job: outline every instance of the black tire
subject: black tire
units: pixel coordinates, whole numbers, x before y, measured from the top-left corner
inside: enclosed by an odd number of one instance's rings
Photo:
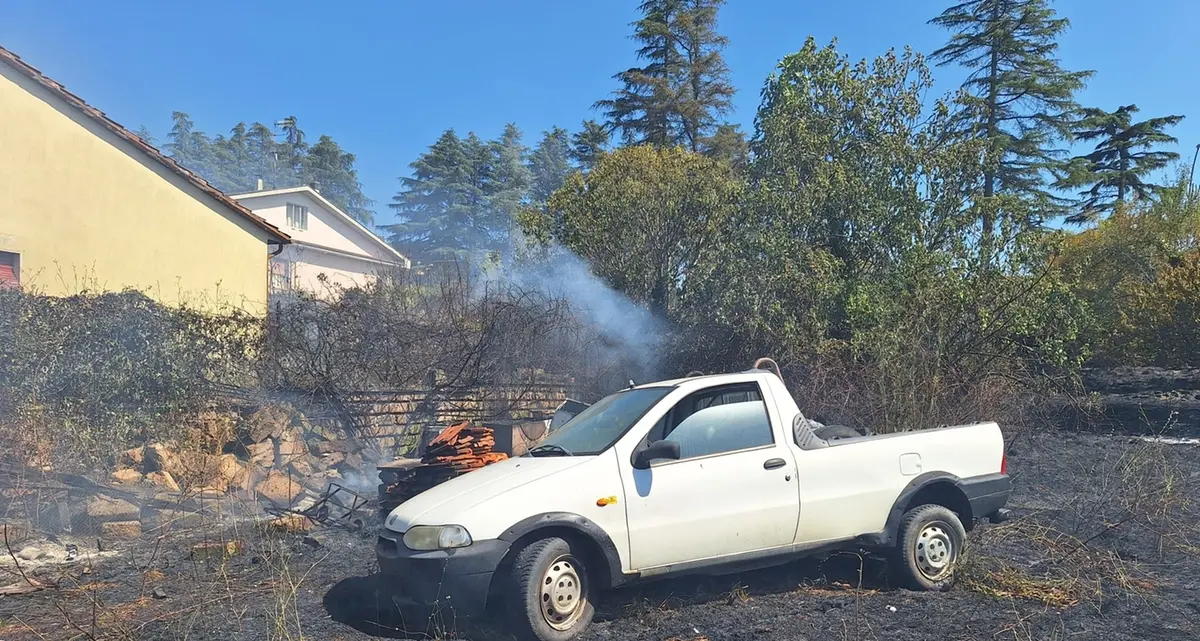
[[[842,425],[826,425],[814,431],[817,437],[826,441],[839,439],[854,438],[864,436],[856,430],[850,427]]]
[[[912,589],[930,591],[945,591],[950,589],[954,582],[956,566],[962,554],[966,540],[965,528],[955,512],[940,505],[921,505],[906,512],[901,521],[897,534],[897,546],[893,552],[892,567],[893,577],[899,584]]]
[[[561,538],[549,537],[532,542],[516,554],[511,571],[509,594],[512,632],[521,641],[565,641],[576,638],[588,628],[594,616],[594,607],[591,600],[591,585],[583,559],[583,555],[574,550],[569,542]],[[571,608],[571,602],[576,603],[569,614],[563,614],[563,608]],[[554,601],[564,604],[561,608],[554,608]]]

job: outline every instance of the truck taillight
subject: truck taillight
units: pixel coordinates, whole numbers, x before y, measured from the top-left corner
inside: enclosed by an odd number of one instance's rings
[[[1006,453],[1002,452],[1002,456],[1000,472],[1002,474],[1007,474],[1007,458]]]

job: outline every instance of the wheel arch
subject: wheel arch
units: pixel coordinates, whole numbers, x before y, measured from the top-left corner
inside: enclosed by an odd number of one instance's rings
[[[592,575],[598,588],[605,589],[621,584],[625,579],[616,545],[602,528],[587,518],[577,514],[565,512],[552,512],[537,515],[524,519],[504,531],[498,538],[509,543],[509,549],[499,567],[493,582],[508,571],[516,554],[525,546],[535,540],[556,536],[581,546],[585,553],[585,566]]]
[[[886,534],[891,545],[898,541],[898,531],[904,514],[915,507],[929,504],[940,505],[954,512],[959,518],[965,530],[970,532],[974,523],[974,517],[969,499],[959,485],[960,479],[952,474],[944,472],[928,472],[914,478],[899,495],[889,513],[886,526]]]

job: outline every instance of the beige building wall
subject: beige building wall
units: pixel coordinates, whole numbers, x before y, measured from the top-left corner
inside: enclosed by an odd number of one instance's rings
[[[21,286],[52,295],[70,295],[83,289],[118,290],[134,287],[167,304],[187,302],[211,309],[229,304],[258,312],[266,309],[268,276],[267,233],[82,113],[59,100],[50,91],[7,66],[0,63],[0,251],[19,253]]]
[[[333,214],[325,211],[323,206],[303,192],[261,196],[249,195],[235,196],[257,215],[289,234],[294,241],[313,244],[349,253],[375,257],[383,260],[394,259],[383,252],[357,231],[337,220]],[[308,229],[298,229],[288,225],[286,214],[288,202],[303,206],[309,209]]]
[[[291,275],[290,290],[304,290],[324,298],[336,298],[342,291],[356,287],[367,287],[374,283],[380,274],[386,274],[397,269],[396,266],[384,265],[349,256],[340,255],[297,244],[286,246],[282,253],[272,260],[290,265]]]
[[[257,215],[286,232],[293,241],[273,262],[272,292],[305,291],[324,298],[336,298],[346,289],[371,286],[381,274],[390,274],[407,267],[407,259],[399,255],[380,239],[349,220],[322,197],[305,186],[271,191],[256,192],[233,196]],[[307,208],[306,228],[295,227],[287,217],[288,205]]]

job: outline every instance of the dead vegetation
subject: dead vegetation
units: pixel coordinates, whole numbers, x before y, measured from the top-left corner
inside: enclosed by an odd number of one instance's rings
[[[1009,460],[1017,479],[1016,521],[980,527],[972,536],[972,553],[957,590],[940,595],[892,589],[879,559],[849,555],[730,577],[679,579],[606,595],[592,639],[772,639],[817,638],[915,640],[949,632],[949,638],[1067,639],[1106,631],[1104,638],[1141,639],[1168,627],[1190,630],[1200,564],[1186,543],[1194,539],[1194,502],[1200,491],[1190,470],[1200,463],[1198,449],[1155,443],[1058,434],[1034,437]],[[371,534],[324,526],[289,529],[265,525],[257,504],[230,496],[205,500],[206,519],[181,521],[101,551],[85,540],[38,541],[39,548],[78,544],[80,553],[71,563],[58,556],[20,565],[29,580],[54,586],[21,596],[0,597],[0,639],[298,639],[394,637],[404,628],[435,638],[501,639],[497,634],[445,612],[432,619],[415,619],[413,614],[395,611],[381,586],[368,587],[374,564]],[[1091,478],[1076,475],[1079,464],[1108,472]],[[11,559],[3,567],[13,583],[23,580]]]
[[[120,322],[93,323],[87,315],[121,306],[87,297],[70,303],[35,301],[23,310],[76,325],[60,339],[38,324],[17,329],[46,342],[0,353],[0,382],[16,381],[47,358],[40,348],[65,350],[67,363],[50,362],[48,373],[0,389],[0,436],[12,445],[0,490],[7,549],[0,560],[0,639],[303,639],[397,635],[413,627],[434,638],[476,637],[476,628],[449,612],[418,619],[396,611],[382,588],[366,586],[375,568],[371,534],[326,526],[294,513],[262,510],[310,505],[330,482],[360,474],[374,487],[373,444],[382,442],[378,413],[355,409],[382,406],[411,424],[474,410],[467,386],[512,384],[518,389],[492,405],[506,410],[552,366],[586,379],[593,374],[555,300],[498,290],[477,299],[449,283],[425,290],[394,291],[305,307],[255,338],[243,352],[220,327],[201,324],[196,344],[179,342],[177,319],[161,319],[139,299],[128,300],[138,341],[120,333]],[[1200,573],[1199,452],[1194,448],[1140,440],[1127,441],[1028,431],[1009,432],[1017,521],[978,529],[959,590],[940,596],[891,589],[877,558],[844,556],[825,562],[712,580],[686,579],[614,594],[606,603],[592,638],[634,639],[957,638],[1063,639],[1097,631],[1128,612],[1153,614],[1118,626],[1110,638],[1135,639],[1173,629],[1193,633]],[[989,377],[986,384],[962,386],[925,368],[905,379],[903,365],[874,375],[848,363],[784,372],[805,405],[873,427],[1009,416],[1027,425],[1044,408],[1020,395],[1028,381]],[[114,363],[97,379],[99,387],[76,399],[82,362]],[[204,356],[161,364],[198,345]],[[123,385],[141,407],[115,394]],[[140,345],[157,340],[167,347],[145,351]],[[954,621],[948,634],[932,621]]]

